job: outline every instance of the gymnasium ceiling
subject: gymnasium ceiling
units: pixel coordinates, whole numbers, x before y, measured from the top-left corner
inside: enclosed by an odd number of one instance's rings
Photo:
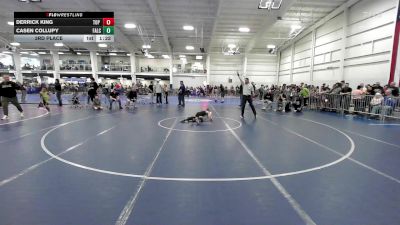
[[[234,44],[240,48],[240,52],[259,53],[267,53],[267,45],[272,44],[278,46],[282,45],[293,33],[308,27],[347,1],[345,0],[284,0],[280,9],[271,11],[258,9],[260,0],[44,0],[40,3],[27,3],[16,0],[0,0],[0,44],[4,47],[6,43],[13,42],[13,27],[7,24],[7,21],[13,21],[13,11],[114,11],[116,24],[115,35],[115,42],[109,46],[110,50],[129,51],[139,52],[145,42],[151,45],[150,51],[154,55],[168,54],[172,51],[177,54],[193,54],[200,53],[200,47],[205,48],[205,52],[220,52],[229,44]],[[41,48],[54,49],[54,44],[22,43],[20,47],[24,49],[37,49]],[[71,43],[67,46],[74,48],[101,50],[96,44]],[[124,29],[124,23],[133,23],[138,26],[134,29]],[[238,32],[239,27],[246,27],[251,30],[246,33]],[[183,30],[183,25],[190,25],[195,28],[191,31]],[[188,45],[193,46],[194,50],[185,50]],[[298,26],[294,31],[293,26]]]

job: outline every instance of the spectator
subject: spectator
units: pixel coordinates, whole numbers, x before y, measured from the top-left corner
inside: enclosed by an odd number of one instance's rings
[[[55,86],[56,96],[60,107],[61,105],[62,107],[62,89],[59,79],[56,79],[55,82]]]
[[[164,84],[163,92],[164,92],[165,101],[166,103],[164,104],[170,104],[168,102],[169,88],[167,84]]]
[[[372,99],[370,103],[371,108],[372,106],[371,114],[373,114],[372,118],[379,114],[382,108],[382,104],[384,99],[381,93],[376,93],[374,97]]]
[[[374,95],[379,92],[379,93],[384,94],[384,92],[383,87],[379,84],[381,83],[377,82],[372,86],[373,90],[373,95]]]
[[[305,86],[301,89],[300,93],[300,97],[303,99],[304,105],[305,106],[309,105],[308,104],[309,99],[310,95],[310,93],[309,89]]]
[[[121,105],[121,102],[119,94],[117,91],[118,90],[113,89],[111,93],[110,94],[110,105],[109,109],[112,110],[112,106],[114,102],[118,102],[119,106],[119,109],[123,109]]]
[[[158,80],[155,86],[156,97],[156,101],[157,105],[158,105],[162,104],[162,88],[160,84],[160,80],[159,82]]]
[[[24,84],[21,84],[21,103],[26,103],[26,100],[27,90]]]
[[[179,101],[178,106],[186,107],[185,106],[185,102],[184,98],[186,90],[185,86],[183,82],[184,81],[180,81],[180,86],[178,92],[178,103]]]
[[[364,95],[363,88],[361,85],[359,85],[356,90],[352,91],[352,97],[354,106],[354,110],[358,112],[363,110],[362,103],[362,96]]]
[[[389,85],[389,90],[391,91],[391,95],[395,97],[399,97],[399,87],[396,87],[396,83],[395,82],[391,82]]]
[[[220,83],[219,92],[220,90],[221,103],[224,103],[225,91],[225,89],[223,85],[221,84]]]
[[[149,104],[154,104],[154,90],[153,81],[151,81],[149,87],[148,85],[148,89],[150,97],[151,103]]]
[[[396,99],[394,99],[392,95],[390,90],[387,90],[385,94],[383,108],[383,114],[389,116],[387,115],[391,115],[396,106]]]
[[[87,102],[88,104],[91,100],[93,103],[94,97],[95,97],[97,93],[98,85],[94,78],[92,77],[89,79],[91,80],[89,85],[88,92],[88,98]]]
[[[101,110],[104,108],[101,106],[101,102],[99,98],[99,95],[96,95],[93,102],[93,109],[97,110]]]
[[[47,111],[50,111],[49,104],[50,97],[48,91],[46,87],[43,87],[40,92],[40,97],[42,101],[43,107],[45,107]]]

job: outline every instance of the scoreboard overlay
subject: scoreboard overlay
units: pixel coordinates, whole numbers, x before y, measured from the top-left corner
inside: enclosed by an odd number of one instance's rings
[[[14,12],[14,40],[21,43],[28,42],[114,42],[114,12]]]

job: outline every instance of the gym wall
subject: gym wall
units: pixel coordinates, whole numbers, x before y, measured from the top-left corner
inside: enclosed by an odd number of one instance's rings
[[[390,71],[390,64],[397,11],[397,0],[361,0],[349,8],[347,13],[347,26],[343,26],[346,22],[346,15],[343,11],[313,31],[296,40],[292,46],[289,46],[281,51],[281,58],[279,64],[279,83],[296,83],[305,82],[319,85],[323,83],[327,83],[331,84],[344,79],[354,86],[360,83],[373,83],[377,81],[384,83],[388,82]],[[315,35],[315,43],[313,43],[313,35]]]

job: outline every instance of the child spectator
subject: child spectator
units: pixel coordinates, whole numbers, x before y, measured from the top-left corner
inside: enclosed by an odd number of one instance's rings
[[[49,104],[50,97],[48,91],[46,87],[43,87],[41,91],[40,92],[40,96],[42,101],[43,107],[45,107],[47,111],[50,111]]]
[[[101,110],[104,108],[101,106],[101,102],[100,99],[98,95],[96,95],[93,101],[93,109],[97,110]]]

